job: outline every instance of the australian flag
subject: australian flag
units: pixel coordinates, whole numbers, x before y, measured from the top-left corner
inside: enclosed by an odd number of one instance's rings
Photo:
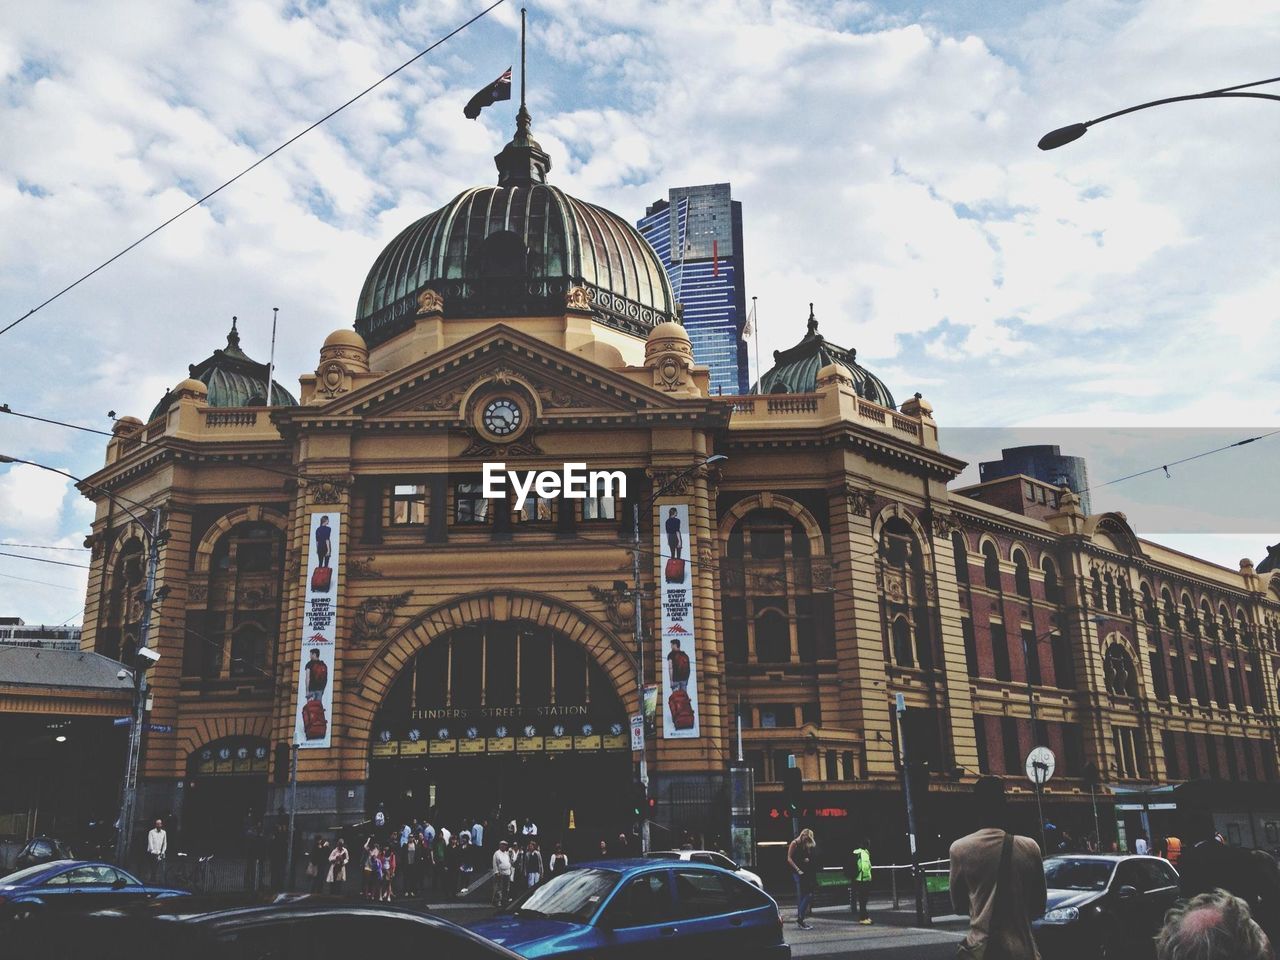
[[[511,100],[512,70],[509,66],[506,71],[497,79],[477,92],[468,102],[464,108],[464,115],[469,119],[476,119],[484,107],[490,106],[499,100]]]

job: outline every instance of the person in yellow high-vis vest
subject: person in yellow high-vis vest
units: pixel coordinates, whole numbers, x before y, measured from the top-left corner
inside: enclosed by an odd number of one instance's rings
[[[864,838],[859,846],[852,851],[848,872],[850,880],[850,907],[852,912],[856,913],[861,924],[867,925],[872,923],[868,913],[867,906],[871,888],[872,868],[868,841]]]

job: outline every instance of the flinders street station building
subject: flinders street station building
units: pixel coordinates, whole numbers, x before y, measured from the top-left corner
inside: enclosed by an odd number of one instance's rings
[[[375,260],[355,301],[353,323],[316,342],[316,368],[288,390],[242,350],[234,326],[147,415],[119,419],[102,467],[80,489],[97,504],[82,647],[127,663],[138,643],[149,540],[121,502],[158,509],[163,528],[147,644],[162,656],[150,671],[137,820],[170,814],[195,849],[236,836],[249,810],[274,814],[290,802],[291,752],[296,743],[296,811],[304,831],[407,816],[533,818],[544,837],[586,848],[633,826],[638,761],[645,759],[654,847],[674,845],[684,833],[729,844],[731,768],[753,774],[755,842],[789,838],[783,771],[797,765],[805,782],[797,816],[833,846],[865,833],[877,839],[881,863],[906,857],[903,746],[911,763],[923,855],[935,856],[970,826],[969,787],[983,773],[1005,776],[1025,833],[1039,829],[1027,755],[1048,746],[1055,762],[1041,798],[1046,820],[1079,836],[1094,832],[1096,805],[1103,841],[1171,830],[1159,818],[1195,790],[1248,845],[1264,846],[1280,815],[1264,798],[1277,782],[1280,574],[1223,568],[1137,538],[1122,513],[1084,514],[1076,494],[1024,476],[956,489],[963,462],[945,453],[945,412],[888,386],[820,332],[821,305],[791,304],[796,339],[748,396],[716,396],[694,355],[663,263],[626,219],[556,188],[522,107],[516,135],[496,158],[498,183],[474,187],[405,228]]]

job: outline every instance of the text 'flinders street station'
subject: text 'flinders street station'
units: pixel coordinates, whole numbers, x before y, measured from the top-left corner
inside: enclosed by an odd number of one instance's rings
[[[1094,829],[1093,794],[1102,806],[1103,840],[1139,829],[1123,794],[1190,780],[1247,790],[1275,781],[1280,575],[1229,570],[1138,539],[1121,514],[1085,515],[1075,494],[1024,476],[949,491],[965,464],[942,451],[931,405],[918,394],[901,401],[848,350],[825,340],[807,303],[792,304],[797,339],[750,395],[717,397],[693,355],[663,263],[629,222],[546,183],[551,161],[532,137],[523,107],[516,135],[497,157],[498,185],[474,187],[403,230],[374,262],[358,300],[354,326],[329,334],[295,398],[229,338],[162,399],[147,421],[120,419],[101,470],[80,487],[96,504],[83,647],[125,661],[136,649],[148,541],[117,500],[159,509],[163,528],[148,643],[155,651],[136,820],[166,813],[207,846],[237,834],[247,809],[272,812],[286,803],[291,744],[297,743],[298,825],[306,831],[386,816],[531,816],[551,839],[595,841],[632,826],[637,761],[646,757],[655,847],[690,831],[709,842],[729,835],[731,766],[751,769],[756,841],[790,836],[781,781],[793,761],[805,779],[799,818],[831,838],[873,832],[886,862],[906,856],[900,743],[909,743],[924,856],[970,826],[969,785],[983,772],[1004,776],[1032,834],[1036,802],[1023,765],[1034,745],[1051,747],[1058,766],[1043,795],[1045,818],[1082,835]],[[574,499],[541,480],[523,499],[485,497],[485,464],[522,475],[582,464],[612,481]],[[639,554],[641,647],[637,651],[633,558]]]

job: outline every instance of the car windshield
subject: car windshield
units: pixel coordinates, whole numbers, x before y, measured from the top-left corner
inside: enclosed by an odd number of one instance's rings
[[[642,854],[643,858],[661,860],[677,860],[681,859],[680,853],[675,851],[650,851]]]
[[[604,899],[621,878],[617,871],[594,868],[583,868],[558,875],[539,885],[512,906],[511,911],[516,917],[538,917],[583,922],[588,921],[595,913]]]
[[[1051,889],[1079,890],[1084,891],[1105,889],[1115,867],[1111,861],[1064,858],[1053,858],[1044,863],[1046,886]]]
[[[49,863],[43,863],[25,868],[0,878],[0,886],[12,885],[24,882],[28,880],[35,875],[49,871],[50,867]]]

